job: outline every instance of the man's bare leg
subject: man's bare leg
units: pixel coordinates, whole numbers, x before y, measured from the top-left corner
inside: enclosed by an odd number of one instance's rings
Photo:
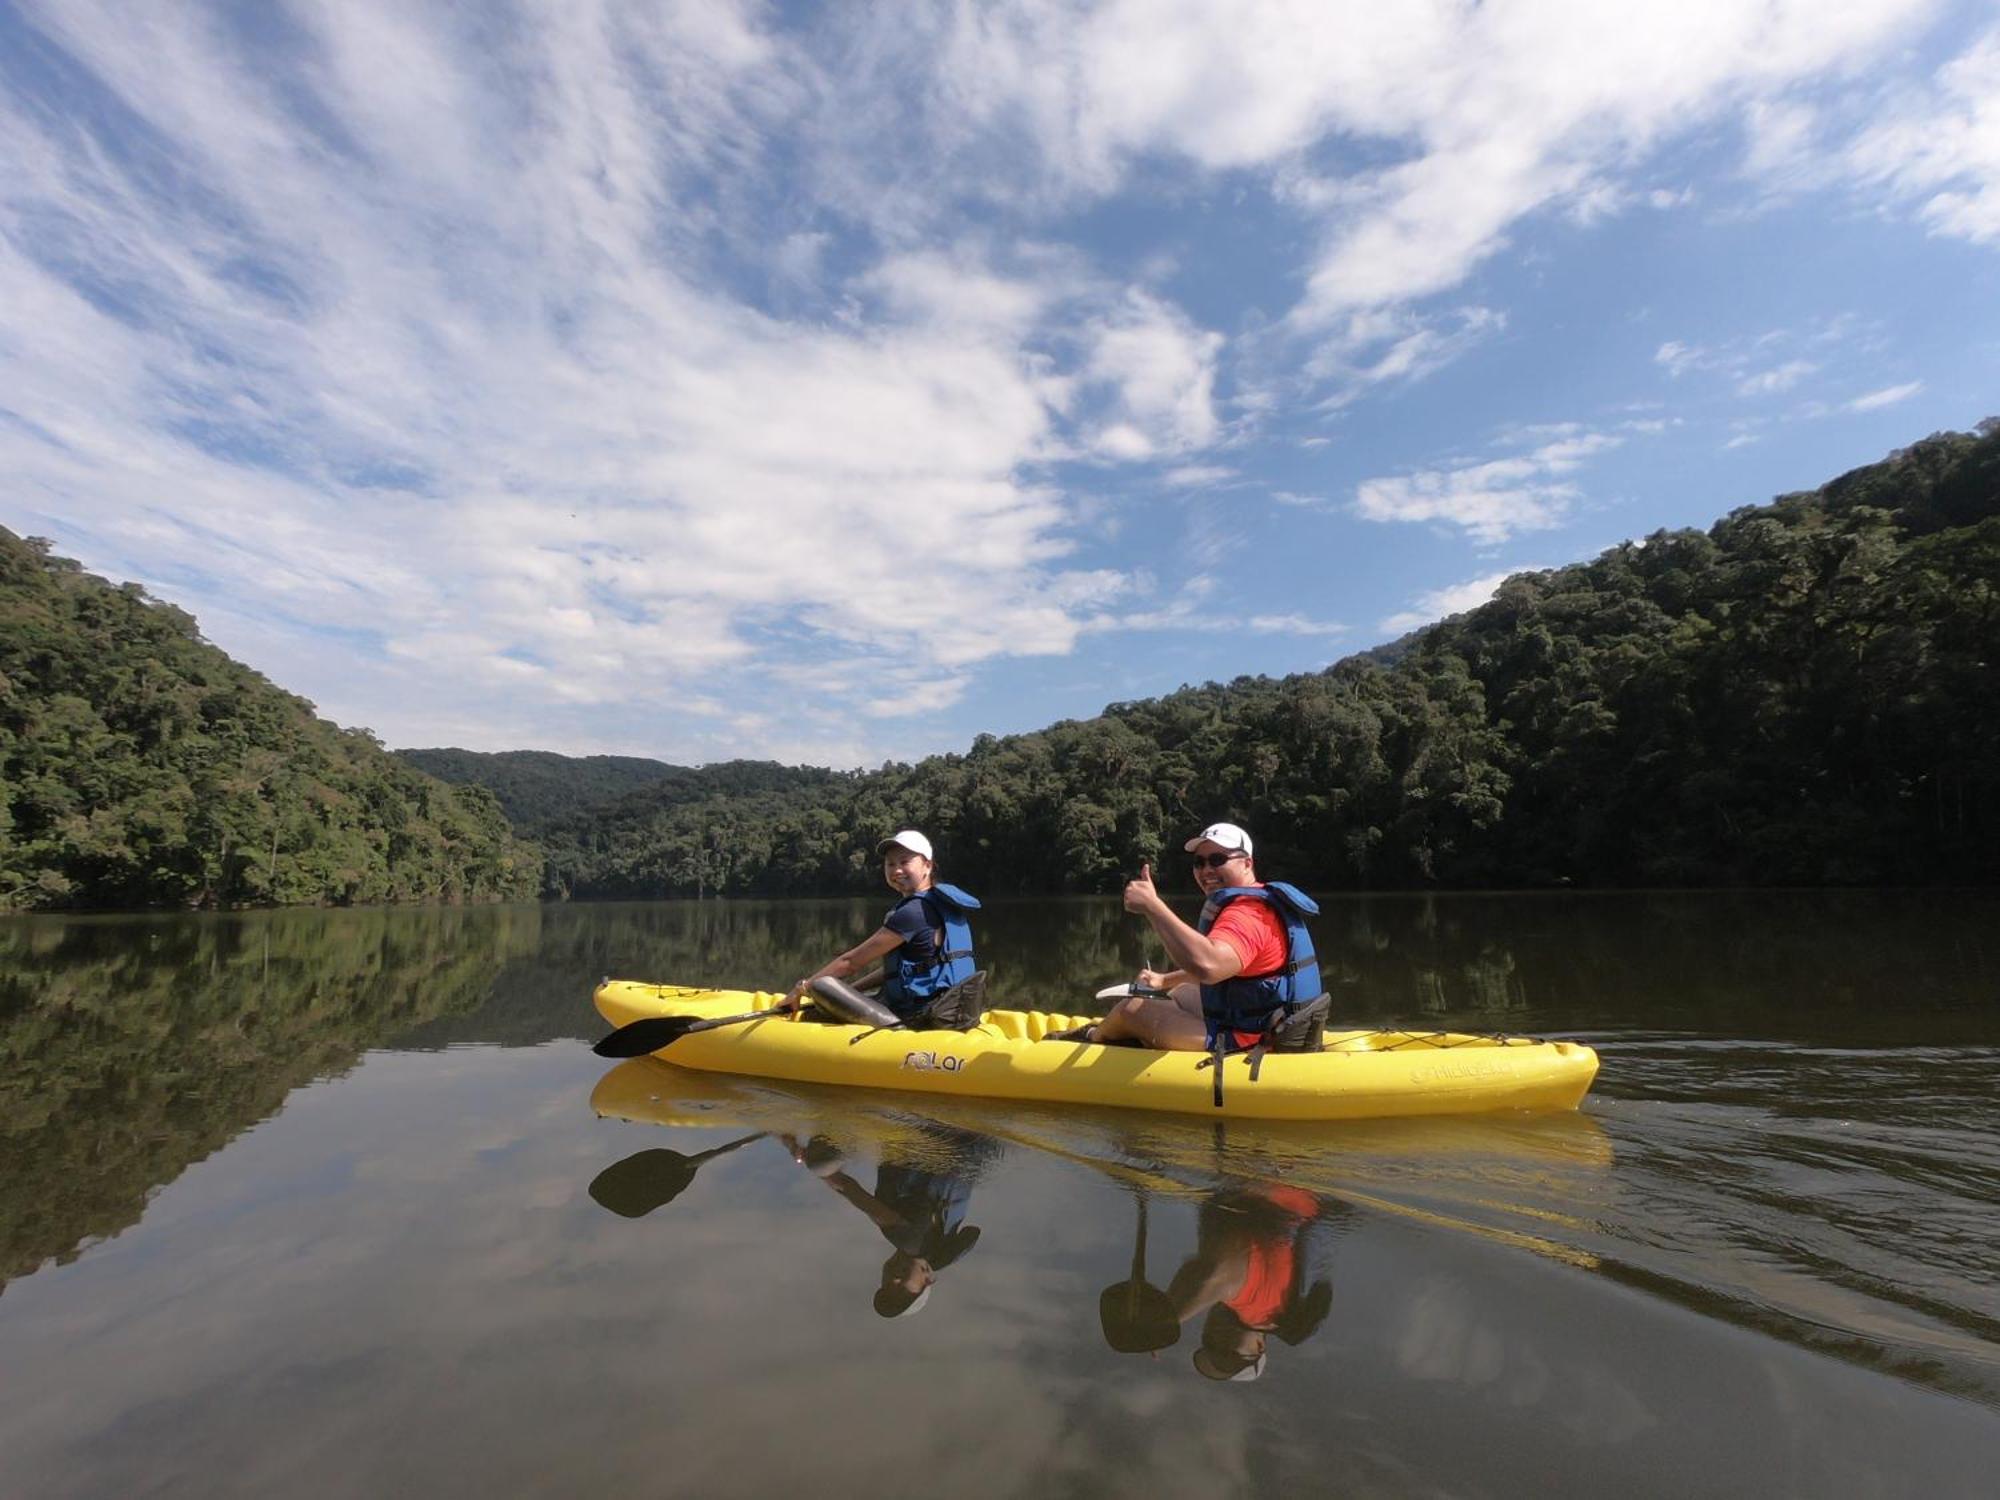
[[[1183,983],[1166,998],[1132,997],[1119,1001],[1093,1029],[1090,1040],[1101,1043],[1136,1040],[1140,1045],[1159,1050],[1206,1051],[1206,1027],[1202,1016],[1198,987]]]

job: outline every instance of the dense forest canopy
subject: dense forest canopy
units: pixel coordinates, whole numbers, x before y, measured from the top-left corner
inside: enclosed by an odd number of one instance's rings
[[[1515,576],[1490,603],[1397,644],[1313,674],[1209,684],[1020,736],[981,736],[967,752],[799,785],[703,796],[650,788],[543,830],[551,895],[857,892],[875,887],[871,838],[901,825],[927,830],[950,877],[980,891],[1111,891],[1141,859],[1176,853],[1187,832],[1225,816],[1257,834],[1262,871],[1321,887],[1776,884],[1994,881],[2000,866],[2000,422],[1970,434],[1940,434],[1815,491],[1736,511],[1707,531],[1663,531],[1575,566]]]
[[[691,768],[639,757],[601,756],[572,757],[545,751],[474,752],[453,747],[400,750],[395,753],[427,773],[453,784],[483,786],[494,793],[515,830],[531,838],[551,825],[589,813],[639,788],[649,788],[648,803],[658,806],[773,790],[825,786],[837,773],[814,768],[781,766],[775,762],[738,760]]]
[[[846,773],[744,760],[691,769],[636,758],[425,750],[390,756],[365,733],[340,730],[202,640],[189,616],[0,531],[0,906],[257,904],[733,894],[827,894],[875,889],[874,838],[912,824],[933,836],[947,876],[984,893],[1113,890],[1140,860],[1175,855],[1188,831],[1223,817],[1254,830],[1263,872],[1320,888],[1995,882],[2000,864],[2000,421],[1969,434],[1940,434],[1811,492],[1736,511],[1708,530],[1663,531],[1570,567],[1513,576],[1487,605],[1317,673],[1209,684],[909,764]],[[548,854],[515,842],[501,809]]]
[[[451,787],[389,754],[367,732],[342,730],[201,638],[192,617],[129,584],[116,588],[32,541],[0,528],[0,908],[206,906],[516,899],[536,894],[540,853],[515,841],[495,799],[481,787]]]

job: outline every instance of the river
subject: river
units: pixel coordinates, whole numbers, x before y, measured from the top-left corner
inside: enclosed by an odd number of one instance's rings
[[[1060,1496],[1989,1495],[2000,1447],[2000,891],[1387,896],[1331,900],[1316,926],[1338,1025],[1380,1022],[1577,1038],[1599,1048],[1603,1071],[1580,1113],[1282,1127],[765,1084],[592,1056],[591,986],[605,974],[757,987],[784,983],[873,928],[886,899],[0,920],[0,1494],[22,1497],[287,1494]],[[1158,956],[1114,900],[992,902],[977,929],[1000,1002],[1065,1009]]]

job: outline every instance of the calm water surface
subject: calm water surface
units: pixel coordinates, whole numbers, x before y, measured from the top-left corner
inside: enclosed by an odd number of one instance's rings
[[[769,988],[870,929],[885,902],[749,903],[0,921],[0,1494],[11,1496],[480,1494],[1211,1495],[1989,1495],[2000,1459],[2000,893],[1374,898],[1332,903],[1318,927],[1339,1017],[1578,1037],[1600,1048],[1604,1072],[1581,1114],[1288,1128],[756,1084],[592,1057],[591,985],[605,973]],[[1113,901],[998,903],[979,931],[1003,998],[1064,1009],[1155,955]]]

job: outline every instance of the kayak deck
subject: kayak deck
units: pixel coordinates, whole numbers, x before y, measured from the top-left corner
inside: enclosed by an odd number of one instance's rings
[[[1100,1105],[1255,1119],[1355,1119],[1499,1111],[1576,1109],[1596,1076],[1598,1056],[1582,1043],[1464,1033],[1369,1030],[1328,1031],[1323,1052],[1266,1055],[1254,1082],[1245,1056],[1225,1061],[1223,1105],[1213,1104],[1213,1075],[1202,1054],[1043,1039],[1094,1017],[996,1008],[970,1032],[881,1030],[774,1015],[684,1036],[655,1055],[683,1067],[779,1079],[966,1096]],[[712,1018],[769,1010],[782,995],[608,980],[595,991],[596,1009],[614,1026],[664,1015]]]

